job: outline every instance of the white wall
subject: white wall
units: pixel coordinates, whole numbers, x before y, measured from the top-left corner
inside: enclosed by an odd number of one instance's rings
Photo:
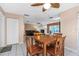
[[[77,46],[79,52],[79,11],[77,14]]]
[[[24,21],[23,17],[20,17],[19,20],[19,41],[20,43],[24,43],[24,32],[25,34],[24,27],[24,23],[23,19]]]
[[[72,8],[60,14],[61,20],[62,18],[61,23],[61,30],[64,35],[66,35],[65,43],[65,47],[66,47],[72,50],[76,51],[77,49],[77,14],[79,11],[79,6]]]

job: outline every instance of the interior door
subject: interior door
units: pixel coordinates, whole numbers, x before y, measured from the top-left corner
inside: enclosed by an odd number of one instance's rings
[[[19,22],[18,21],[20,20],[17,19],[7,18],[7,44],[14,44],[19,43]]]

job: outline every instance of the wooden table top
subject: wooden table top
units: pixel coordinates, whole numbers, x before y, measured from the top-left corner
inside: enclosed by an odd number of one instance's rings
[[[35,40],[43,44],[43,50],[44,48],[43,52],[45,57],[47,53],[46,51],[47,49],[47,45],[49,45],[51,43],[55,43],[56,40],[54,36],[46,35],[42,35],[39,39],[35,38]]]
[[[39,39],[35,39],[35,40],[40,42],[44,44],[48,44],[56,40],[55,39],[53,36],[43,36]]]

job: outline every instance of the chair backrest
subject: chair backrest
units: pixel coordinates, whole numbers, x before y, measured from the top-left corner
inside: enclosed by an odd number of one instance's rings
[[[64,41],[66,37],[65,35],[63,38],[62,36],[62,45],[64,49]]]
[[[66,36],[63,36],[65,37],[61,37],[63,38],[63,42],[62,43],[64,47],[64,43]]]
[[[55,51],[55,55],[57,56],[61,56],[62,48],[63,41],[63,37],[61,36],[57,36],[56,39]]]
[[[62,51],[61,55],[64,56],[64,43],[66,36],[63,37],[62,47]]]
[[[62,33],[55,33],[52,35],[57,36],[62,36]]]
[[[38,39],[39,41],[41,33],[34,33],[34,39]]]

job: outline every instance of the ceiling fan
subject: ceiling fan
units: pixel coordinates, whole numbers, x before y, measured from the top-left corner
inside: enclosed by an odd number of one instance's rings
[[[45,4],[48,4],[46,7],[48,7],[49,4],[49,6],[50,7],[55,8],[59,8],[60,6],[60,4],[58,3],[33,3],[35,4],[30,5],[34,7],[37,6],[43,6],[42,10],[44,13],[47,9],[45,7]]]

